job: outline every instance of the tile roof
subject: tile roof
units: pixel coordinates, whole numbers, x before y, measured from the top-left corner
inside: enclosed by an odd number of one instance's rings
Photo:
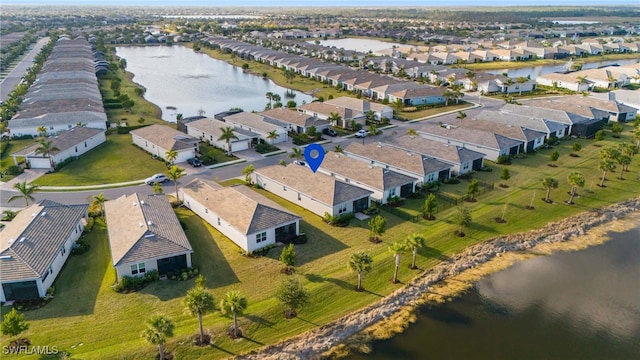
[[[51,146],[60,149],[57,151],[51,151],[52,155],[62,152],[100,133],[104,133],[104,129],[100,129],[84,127],[76,127],[62,132],[55,136],[46,139],[51,142]],[[17,155],[24,156],[30,154],[41,145],[39,143],[35,143],[12,154],[13,155]]]
[[[213,136],[214,141],[218,140],[222,134],[222,128],[229,127],[228,123],[211,118],[205,118],[186,123],[187,128],[192,128],[205,133]],[[246,135],[237,131],[233,131],[238,138],[238,140],[231,140],[231,143],[251,139],[251,136]]]
[[[371,110],[379,112],[385,111],[391,108],[388,106],[360,99],[349,97],[342,96],[344,97],[340,97],[325,101],[324,103],[330,105],[349,109],[357,111],[364,112]]]
[[[351,200],[355,200],[372,194],[372,192],[338,180],[328,175],[318,172],[314,173],[307,167],[291,164],[286,166],[276,165],[259,169],[254,172],[258,175],[263,176],[283,185],[293,190],[304,194],[316,200],[329,206],[333,206]]]
[[[44,200],[20,211],[12,221],[6,224],[5,228],[0,233],[0,281],[13,281],[40,278],[48,271],[50,266],[59,253],[62,246],[71,233],[76,230],[75,226],[82,218],[86,218],[88,205],[64,205],[48,200]]]
[[[243,235],[247,235],[301,219],[300,217],[290,212],[273,201],[244,186],[223,187],[215,183],[196,178],[185,186],[181,190],[195,199],[209,209],[213,211]]]
[[[402,136],[387,136],[380,139],[382,144],[422,154],[422,155],[434,158],[457,165],[485,157],[485,154],[455,145],[451,144],[447,144],[417,136],[404,135]]]
[[[358,182],[378,190],[383,191],[409,183],[412,183],[414,179],[412,177],[379,167],[368,164],[360,160],[337,153],[333,152],[327,152],[322,163],[320,168],[327,172],[338,174],[349,179],[353,182]]]
[[[224,117],[225,121],[237,127],[262,134],[266,134],[272,131],[281,129],[281,127],[264,121],[264,116],[258,114],[247,112],[241,112],[239,113]]]
[[[175,151],[194,148],[194,144],[198,143],[199,139],[174,129],[165,125],[156,124],[137,129],[130,132],[130,133],[138,136],[162,148]]]
[[[166,196],[162,195],[144,195],[135,193],[130,195],[125,195],[113,200],[105,202],[105,210],[112,261],[114,266],[157,258],[167,257],[187,252],[192,252],[191,246]]]
[[[429,123],[421,126],[418,130],[420,132],[438,137],[444,139],[450,139],[465,143],[471,144],[496,150],[501,150],[510,148],[521,144],[521,141],[513,140],[492,132],[462,127],[453,127],[448,128],[435,124]]]
[[[429,174],[451,168],[451,165],[419,153],[393,147],[379,143],[368,143],[364,145],[358,142],[353,142],[343,150],[349,156],[352,154],[364,158],[369,159],[381,164],[387,164],[417,175],[423,177]]]
[[[293,110],[286,109],[280,108],[269,110],[261,112],[261,114],[268,118],[270,118],[290,124],[292,124],[304,127],[315,126],[320,126],[328,124],[327,120],[322,120],[306,114]]]
[[[526,142],[545,136],[545,133],[532,130],[526,130],[520,125],[507,124],[486,120],[479,115],[474,118],[461,120],[454,123],[453,124],[457,126],[486,131],[501,135],[513,139],[515,139]]]
[[[424,85],[423,87],[413,88],[391,92],[390,95],[402,98],[420,97],[425,96],[437,96],[442,97],[447,89],[440,87],[430,86]]]

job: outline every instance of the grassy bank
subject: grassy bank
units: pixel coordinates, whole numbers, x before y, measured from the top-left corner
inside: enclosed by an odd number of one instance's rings
[[[597,187],[601,173],[597,168],[599,148],[631,139],[627,124],[621,139],[608,138],[598,143],[582,139],[566,140],[553,148],[561,153],[557,168],[547,166],[550,150],[541,151],[524,159],[516,159],[508,167],[512,177],[507,181],[509,188],[499,188],[480,196],[478,202],[465,204],[472,210],[473,222],[464,238],[453,236],[452,209],[437,213],[437,221],[406,221],[386,211],[381,211],[388,224],[381,244],[370,244],[367,222],[355,220],[346,229],[325,224],[317,215],[262,190],[256,190],[302,217],[301,231],[307,234],[309,243],[296,246],[296,274],[310,294],[309,304],[302,309],[297,319],[285,320],[274,294],[278,284],[288,276],[280,273],[280,248],[271,249],[265,257],[249,258],[241,255],[237,246],[187,209],[179,208],[177,214],[186,227],[186,232],[194,250],[193,262],[207,278],[207,284],[218,301],[228,290],[239,290],[247,296],[250,306],[239,322],[246,337],[238,341],[229,340],[224,333],[232,321],[215,312],[204,316],[204,326],[213,334],[215,345],[204,348],[192,347],[189,337],[197,332],[197,321],[184,312],[183,297],[194,281],[158,281],[134,294],[116,294],[109,288],[115,278],[111,264],[105,226],[98,226],[90,236],[90,252],[70,258],[55,284],[57,291],[54,300],[42,309],[26,312],[25,316],[31,327],[25,334],[36,345],[55,345],[82,359],[149,358],[155,355],[155,347],[145,344],[140,336],[146,318],[152,313],[164,313],[176,323],[175,336],[169,340],[167,348],[179,358],[221,358],[250,351],[318,327],[372,303],[396,290],[427,269],[470,246],[503,234],[525,231],[578,213],[596,209],[640,194],[639,157],[635,157],[624,180],[617,180],[615,174],[609,174],[606,188]],[[418,271],[408,269],[410,254],[403,254],[399,274],[400,284],[392,284],[393,258],[387,249],[389,244],[404,239],[410,233],[420,233],[428,243],[418,254]],[[374,259],[372,271],[364,275],[365,292],[354,292],[356,275],[347,269],[347,258],[356,251],[367,251]],[[572,171],[581,171],[587,181],[572,206],[566,205],[568,187],[567,176]],[[552,191],[553,204],[544,203],[541,181],[546,175],[559,179],[559,188]],[[495,171],[477,173],[473,177],[490,182],[498,182],[502,166],[491,165]],[[452,194],[461,194],[466,190],[467,182],[454,185],[442,185],[441,191]],[[577,158],[568,156],[575,142],[584,145]],[[506,206],[505,224],[494,222]],[[533,199],[535,211],[524,209]],[[417,202],[404,205],[408,210],[420,204]]]
[[[569,60],[537,59],[536,60],[526,61],[518,61],[510,62],[502,61],[478,63],[470,64],[456,65],[453,67],[462,67],[471,70],[477,71],[488,70],[513,69],[549,65],[561,65],[567,63]],[[572,59],[575,64],[581,64],[604,61],[611,60],[621,60],[636,59],[640,60],[640,54],[635,53],[633,54],[615,54],[597,55],[581,58]]]

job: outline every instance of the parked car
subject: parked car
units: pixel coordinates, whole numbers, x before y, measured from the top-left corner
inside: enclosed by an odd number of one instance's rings
[[[189,158],[187,161],[190,165],[194,167],[198,167],[202,166],[202,162],[199,159],[195,158]]]
[[[338,135],[336,131],[332,129],[328,128],[325,128],[323,131],[324,134],[332,137],[336,137]]]
[[[366,137],[369,133],[369,131],[365,130],[360,130],[355,133],[355,137],[360,138]]]
[[[159,174],[155,174],[145,180],[145,184],[150,185],[152,185],[156,183],[163,183],[167,181],[169,181],[169,179],[166,175],[158,173]]]

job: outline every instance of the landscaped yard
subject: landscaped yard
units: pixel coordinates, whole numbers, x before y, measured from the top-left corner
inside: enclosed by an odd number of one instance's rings
[[[199,150],[202,155],[201,159],[205,165],[218,164],[230,161],[238,160],[238,157],[231,155],[232,156],[227,155],[226,151],[215,147],[205,142],[201,142],[199,145]],[[214,160],[212,161],[204,161],[206,160]]]
[[[473,105],[463,101],[458,104],[451,104],[445,107],[443,106],[441,107],[429,108],[422,110],[411,112],[407,112],[401,111],[400,114],[401,117],[408,120],[413,120],[435,115],[450,111],[460,110],[465,109]]]
[[[155,173],[165,173],[167,169],[163,161],[152,159],[150,154],[132,144],[131,135],[127,134],[112,134],[107,136],[106,142],[63,167],[58,172],[47,174],[34,181],[35,184],[46,186],[72,186],[106,184],[138,180],[142,180]]]
[[[10,156],[11,154],[35,143],[37,139],[25,139],[23,140],[12,140],[5,145],[6,149],[0,160],[0,171],[4,173],[8,168],[9,166],[14,165],[14,159]],[[3,176],[2,181],[6,181],[10,180],[14,176]]]

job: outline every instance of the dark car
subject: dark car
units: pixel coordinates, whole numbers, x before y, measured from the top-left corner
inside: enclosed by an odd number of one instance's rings
[[[336,131],[332,129],[328,128],[325,128],[323,131],[324,134],[332,137],[336,137],[338,135]]]
[[[188,163],[194,167],[198,167],[202,166],[202,162],[199,159],[195,158],[191,158],[187,160]]]

